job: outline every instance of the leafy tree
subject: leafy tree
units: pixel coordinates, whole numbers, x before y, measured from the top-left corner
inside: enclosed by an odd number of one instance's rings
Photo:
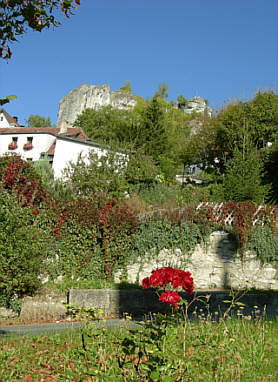
[[[73,11],[77,9],[76,5],[80,5],[80,0],[0,0],[0,58],[10,59],[12,55],[10,44],[17,41],[17,37],[25,34],[28,29],[41,32],[44,29],[48,29],[52,26],[57,27],[61,24],[56,18],[55,11],[60,10],[67,18],[71,15]],[[10,95],[0,99],[0,106],[8,103],[17,97],[14,95]]]
[[[233,159],[233,148],[240,143],[242,135],[247,132],[252,144],[259,149],[263,148],[268,141],[273,141],[276,132],[278,128],[278,95],[271,91],[267,92],[258,92],[254,98],[249,101],[242,101],[230,104],[224,108],[214,117],[205,120],[202,126],[193,137],[194,142],[199,141],[194,156],[196,161],[206,166],[210,166],[221,173],[225,173],[225,161]]]
[[[178,107],[182,109],[184,109],[188,101],[187,101],[185,97],[182,94],[177,97]]]
[[[36,115],[31,114],[27,120],[25,120],[27,124],[27,126],[32,128],[41,127],[51,127],[51,122],[50,117],[48,117],[46,118],[36,114]]]
[[[106,151],[106,153],[100,157],[94,152],[89,153],[87,159],[80,156],[76,163],[71,162],[68,167],[63,171],[66,178],[66,183],[72,190],[75,195],[86,197],[91,199],[97,197],[105,199],[114,198],[122,198],[128,189],[127,181],[125,175],[127,160],[127,156],[110,151]]]
[[[128,92],[132,92],[132,90],[131,85],[129,81],[125,81],[125,85],[124,86],[120,88],[120,90]]]
[[[135,116],[130,110],[119,110],[109,105],[96,110],[94,109],[87,109],[80,115],[79,115],[74,123],[74,127],[81,127],[89,138],[93,141],[103,144],[114,144],[114,147],[117,143],[120,145],[124,142],[131,142],[134,138],[133,129],[133,125],[136,125]]]
[[[158,168],[156,166],[152,157],[145,155],[144,151],[140,147],[139,149],[129,154],[129,160],[127,165],[126,174],[126,178],[129,184],[144,183],[153,181],[155,177],[159,172]],[[131,190],[131,186],[130,188],[129,192]]]
[[[168,96],[168,92],[169,88],[168,88],[167,84],[164,83],[160,83],[158,89],[158,91],[156,92],[154,97],[158,97],[162,99],[167,100]]]
[[[56,12],[59,11],[67,17],[71,15],[74,9],[77,9],[76,5],[80,5],[80,0],[0,0],[0,57],[7,59],[11,57],[12,53],[10,47],[10,43],[17,41],[17,36],[20,36],[26,33],[28,29],[41,32],[43,30],[52,27],[56,27],[60,25],[60,23],[56,18]]]
[[[5,98],[0,98],[0,104],[1,106],[7,103],[8,103],[13,100],[17,98],[16,95],[8,95],[10,96],[6,96]]]
[[[140,97],[137,103],[133,110],[120,110],[110,106],[106,106],[96,110],[92,109],[85,110],[75,121],[74,126],[81,127],[90,139],[108,145],[116,150],[121,150],[127,146],[131,152],[139,150],[140,155],[144,154],[143,158],[152,158],[155,164],[160,166],[160,169],[156,169],[156,173],[164,173],[168,179],[173,175],[180,163],[179,151],[184,147],[185,138],[189,133],[188,124],[192,116],[184,114],[182,110],[178,110],[170,103],[159,97],[154,97],[150,100],[146,101]]]

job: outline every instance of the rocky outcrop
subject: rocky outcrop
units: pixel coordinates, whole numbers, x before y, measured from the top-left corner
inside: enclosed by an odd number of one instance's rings
[[[60,102],[58,116],[57,127],[60,128],[66,124],[67,127],[71,127],[79,114],[81,114],[85,109],[90,108],[97,109],[101,107],[109,105],[121,109],[131,108],[135,106],[137,102],[137,97],[130,92],[122,90],[110,92],[110,85],[91,85],[83,84],[73,90],[65,97]]]
[[[189,99],[184,109],[185,114],[191,114],[194,112],[203,114],[206,116],[210,117],[212,113],[212,109],[211,108],[207,106],[206,102],[203,98],[199,97],[194,97],[190,99]]]
[[[69,92],[69,94],[60,101],[59,108],[57,126],[59,128],[71,127],[79,114],[81,114],[85,109],[90,108],[97,109],[108,105],[120,109],[124,109],[133,108],[137,102],[137,97],[132,92],[122,89],[111,92],[109,85],[92,85],[82,84],[77,88]],[[205,100],[200,97],[194,97],[189,99],[184,108],[184,114],[190,114],[194,112],[201,114],[207,117],[210,117],[212,113],[212,109],[208,107]],[[176,108],[180,108],[178,102],[174,103]]]

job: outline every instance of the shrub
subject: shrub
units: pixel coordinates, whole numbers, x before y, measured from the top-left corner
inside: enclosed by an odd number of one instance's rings
[[[0,181],[4,189],[8,190],[17,194],[17,198],[18,202],[24,206],[35,205],[39,205],[42,201],[46,200],[46,192],[42,184],[40,177],[33,167],[29,163],[22,160],[19,156],[15,155],[5,155],[0,158]]]
[[[13,295],[21,296],[27,293],[32,293],[36,290],[40,283],[38,276],[40,274],[42,262],[44,258],[45,252],[46,238],[44,232],[36,224],[36,220],[40,210],[27,207],[23,208],[17,201],[17,197],[5,189],[1,188],[0,197],[0,294],[9,300]]]
[[[170,221],[157,219],[147,222],[142,222],[135,233],[133,250],[131,252],[129,260],[135,259],[148,253],[152,256],[159,253],[162,249],[168,249],[173,250],[179,248],[184,252],[189,253],[194,249],[196,245],[202,241],[202,236],[197,225],[184,223],[176,224]]]
[[[51,206],[54,214],[52,222],[53,228],[52,232],[55,239],[54,244],[48,256],[49,260],[48,267],[50,273],[51,279],[55,279],[57,276],[61,275],[68,279],[76,280],[80,278],[84,280],[92,278],[111,280],[115,266],[128,254],[133,238],[133,233],[137,226],[137,219],[127,205],[118,203],[118,201],[114,199],[105,203],[103,199],[95,198],[93,201],[85,198],[79,198],[63,203],[55,203]]]
[[[252,238],[247,242],[246,249],[251,251],[256,254],[256,255],[263,263],[268,262],[278,262],[278,229],[276,228],[273,233],[269,226],[265,225],[266,226],[261,226],[254,228]]]

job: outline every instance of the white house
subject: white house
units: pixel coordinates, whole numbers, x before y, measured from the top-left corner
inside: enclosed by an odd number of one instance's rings
[[[16,120],[10,116],[7,112],[1,109],[0,121],[3,116],[2,124],[0,127],[0,156],[9,153],[14,153],[21,156],[23,160],[32,161],[36,161],[42,159],[48,159],[53,168],[55,178],[61,177],[63,169],[68,165],[69,161],[76,162],[80,154],[85,157],[93,150],[99,157],[107,152],[96,143],[89,141],[82,128],[66,128],[64,125],[62,129],[54,128],[28,128],[19,126]]]
[[[4,109],[0,109],[0,128],[4,128],[15,127],[20,128],[20,125],[18,124],[17,117],[11,117]]]

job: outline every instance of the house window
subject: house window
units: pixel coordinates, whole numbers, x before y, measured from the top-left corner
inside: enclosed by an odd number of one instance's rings
[[[29,150],[33,149],[32,140],[33,142],[33,137],[27,137],[27,142],[23,145],[23,149],[25,150]]]
[[[12,142],[9,143],[8,148],[10,150],[14,150],[18,148],[17,141],[18,141],[18,137],[12,137]]]
[[[32,158],[28,158],[26,159],[28,162],[32,162],[34,160]]]

